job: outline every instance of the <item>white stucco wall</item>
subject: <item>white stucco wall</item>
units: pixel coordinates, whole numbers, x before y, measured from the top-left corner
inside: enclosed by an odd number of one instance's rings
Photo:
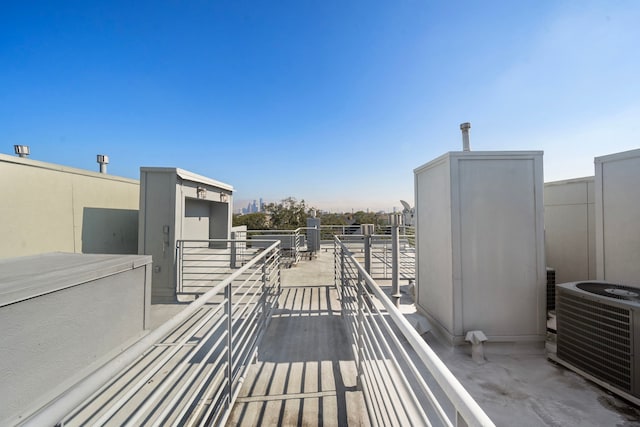
[[[134,180],[22,158],[0,154],[0,196],[3,201],[0,205],[0,258],[38,254],[56,251],[82,253],[137,254],[137,212],[139,204],[139,182]]]
[[[596,273],[598,279],[623,284],[640,286],[640,149],[595,158],[595,205],[596,239]]]
[[[547,266],[556,269],[556,283],[561,283],[595,279],[595,210],[594,177],[586,177],[567,180],[545,183],[544,192],[545,249]]]
[[[543,341],[545,331],[545,288],[546,272],[544,260],[542,182],[542,152],[451,152],[415,170],[416,182],[417,254],[417,283],[418,307],[443,328],[445,337],[453,343],[462,343],[468,330],[482,330],[492,342]]]

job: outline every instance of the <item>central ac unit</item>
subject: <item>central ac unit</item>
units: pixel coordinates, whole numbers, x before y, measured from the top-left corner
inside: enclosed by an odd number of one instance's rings
[[[640,289],[606,282],[586,281],[556,285],[557,347],[557,355],[549,354],[550,358],[557,361],[600,385],[635,403],[640,405]]]

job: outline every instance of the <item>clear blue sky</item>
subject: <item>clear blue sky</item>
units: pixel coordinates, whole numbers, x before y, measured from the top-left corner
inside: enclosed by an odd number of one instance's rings
[[[255,199],[278,200],[290,195],[323,209],[388,209],[413,199],[413,169],[448,151],[461,149],[459,123],[471,121],[471,145],[473,150],[545,150],[545,181],[593,175],[593,157],[640,147],[640,1],[488,1],[450,2],[430,0],[372,1],[281,1],[257,2],[221,0],[163,1],[84,1],[3,1],[0,12],[0,152],[12,154],[14,144],[30,145],[33,159],[96,170],[95,154],[110,155],[109,173],[138,179],[140,166],[176,166],[234,185],[238,201]]]

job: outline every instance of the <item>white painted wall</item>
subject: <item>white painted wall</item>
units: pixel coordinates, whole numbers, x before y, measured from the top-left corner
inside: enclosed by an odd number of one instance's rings
[[[139,182],[134,180],[22,158],[0,154],[0,196],[3,201],[0,205],[0,258],[5,258],[59,251],[64,252],[87,253],[135,254],[137,250],[137,238],[139,195]]]
[[[454,331],[454,321],[453,317],[454,305],[452,268],[452,249],[450,166],[449,156],[443,156],[416,170],[415,177],[415,187],[416,213],[414,217],[416,225],[416,270],[417,278],[416,297],[417,305],[430,314],[448,331]]]
[[[415,170],[417,234],[417,304],[440,328],[446,338],[453,343],[462,343],[467,331],[480,329],[494,342],[543,341],[545,331],[545,294],[546,272],[544,260],[542,182],[542,152],[451,152]]]
[[[640,286],[640,149],[595,158],[595,212],[596,234],[596,273],[598,279],[622,284]]]
[[[556,283],[562,283],[595,279],[595,210],[594,177],[581,178],[545,183],[544,194],[545,249],[547,266],[556,269]]]

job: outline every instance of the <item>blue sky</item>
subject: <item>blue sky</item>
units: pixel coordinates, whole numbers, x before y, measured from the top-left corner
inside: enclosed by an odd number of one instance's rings
[[[272,202],[292,195],[324,210],[390,209],[402,199],[413,201],[413,169],[444,153],[461,149],[459,123],[470,120],[472,150],[544,150],[545,181],[593,175],[593,157],[640,147],[640,1],[565,1],[441,2],[432,0],[370,1],[120,1],[94,2],[85,0],[51,2],[5,1],[0,8],[0,150],[11,155],[14,144],[30,145],[33,159],[96,170],[95,154],[110,155],[109,173],[138,179],[140,166],[176,166],[234,185],[239,203],[261,197]]]

